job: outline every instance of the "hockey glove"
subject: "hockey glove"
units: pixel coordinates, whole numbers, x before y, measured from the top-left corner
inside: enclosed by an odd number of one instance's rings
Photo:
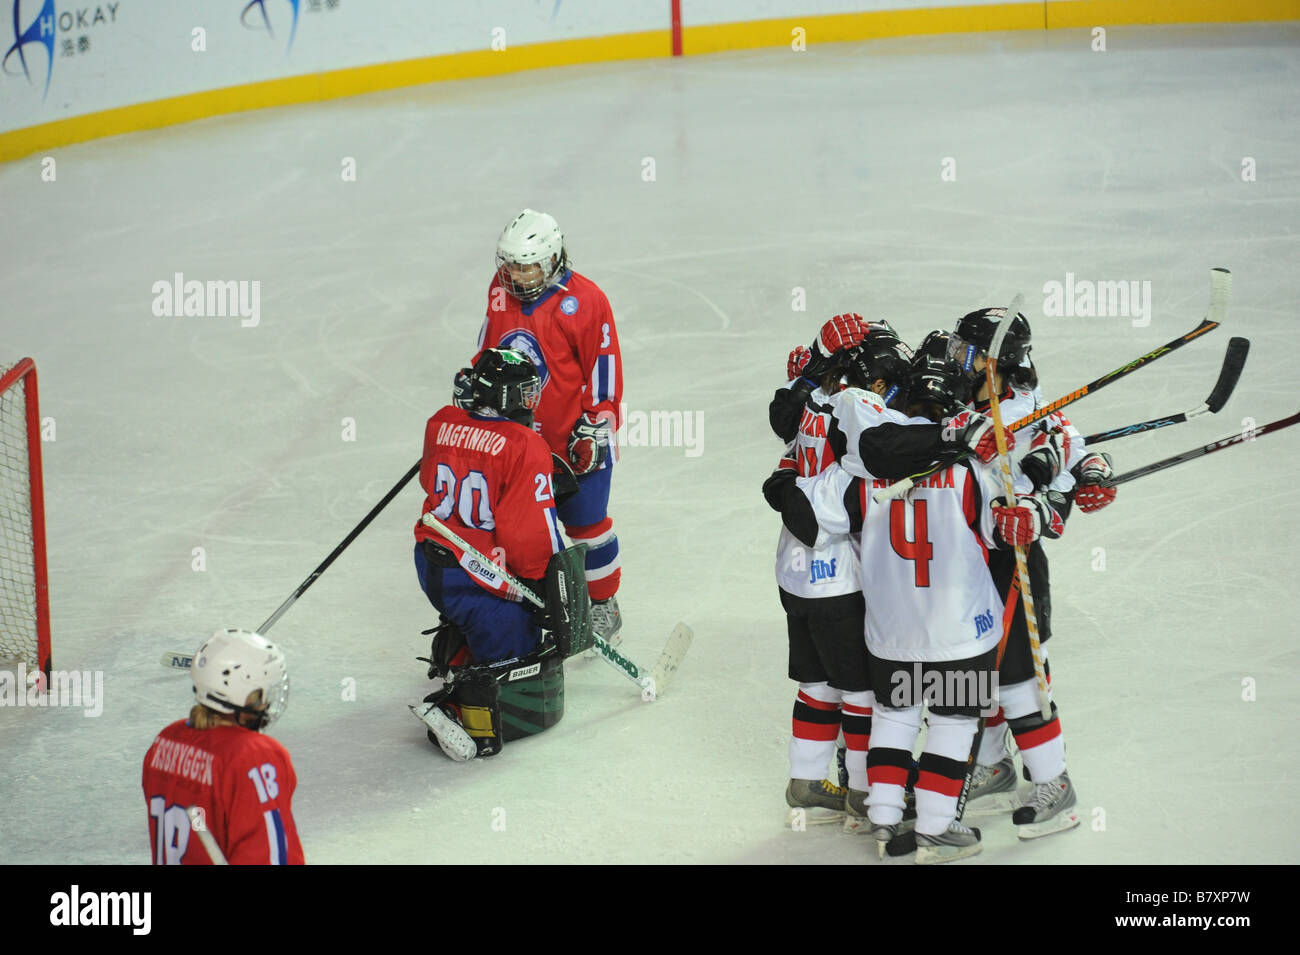
[[[583,414],[575,425],[567,447],[570,461],[576,474],[583,475],[593,472],[607,460],[609,453],[610,433],[609,420],[588,412]]]
[[[834,367],[838,354],[862,343],[867,333],[867,327],[859,315],[850,313],[835,316],[823,325],[818,336],[809,349],[810,357],[802,372],[803,376],[816,380],[823,378]]]
[[[792,381],[802,376],[812,356],[810,351],[806,346],[798,345],[790,352],[787,362],[787,372],[788,380]]]
[[[813,390],[813,384],[805,378],[798,381],[790,387],[777,389],[769,406],[769,425],[780,440],[788,442],[794,439],[801,421],[805,405]]]
[[[795,459],[783,456],[777,468],[764,483],[762,488],[765,499],[771,508],[779,513],[783,511],[788,495],[793,491],[797,491],[795,484],[797,475]]]
[[[1020,469],[1033,483],[1036,489],[1046,489],[1055,481],[1061,472],[1064,463],[1069,457],[1070,443],[1068,434],[1062,431],[1040,432],[1036,433],[1030,445],[1030,450],[1020,461]]]
[[[473,409],[473,389],[470,377],[472,369],[468,368],[463,368],[454,375],[452,402],[456,407],[468,411]]]
[[[1113,501],[1116,495],[1117,488],[1104,486],[1104,482],[1110,479],[1114,474],[1109,454],[1093,452],[1087,455],[1072,471],[1076,481],[1074,500],[1081,510],[1088,513],[1101,509]]]
[[[984,463],[992,461],[997,455],[998,451],[993,422],[991,418],[969,409],[965,409],[952,418],[945,425],[941,437],[946,443],[958,445],[970,451]],[[1014,448],[1015,440],[1011,431],[1004,427],[1003,431],[1008,452]]]
[[[1055,539],[1060,537],[1064,529],[1064,521],[1055,508],[1040,495],[1017,496],[1015,506],[1008,506],[1005,498],[999,497],[992,502],[992,511],[999,539],[1009,546],[1024,547],[1041,538]]]

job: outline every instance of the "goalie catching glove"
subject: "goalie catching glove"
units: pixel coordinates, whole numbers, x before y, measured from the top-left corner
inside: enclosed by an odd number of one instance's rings
[[[991,418],[967,408],[951,418],[946,424],[942,434],[943,440],[949,444],[954,444],[970,451],[984,463],[992,461],[998,454],[994,424]],[[1009,428],[1004,427],[1003,431],[1008,452],[1015,448],[1015,439]]]
[[[596,471],[609,457],[610,427],[608,418],[598,418],[595,414],[587,412],[580,417],[575,425],[567,447],[570,461],[576,474],[583,475]]]
[[[1105,453],[1091,452],[1072,471],[1076,481],[1074,500],[1081,510],[1088,513],[1101,509],[1113,501],[1116,495],[1116,488],[1105,486],[1105,482],[1113,477],[1114,473],[1109,455]]]
[[[1009,506],[1003,497],[996,498],[992,503],[992,512],[995,522],[998,536],[1007,546],[1024,547],[1041,538],[1056,539],[1063,534],[1064,520],[1051,500],[1059,494],[1017,496],[1015,506]]]

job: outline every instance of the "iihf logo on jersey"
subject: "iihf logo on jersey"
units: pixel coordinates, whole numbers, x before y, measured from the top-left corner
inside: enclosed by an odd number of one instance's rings
[[[994,623],[994,615],[990,609],[973,617],[976,628],[976,638],[978,639],[982,637],[987,633],[992,631]]]
[[[525,354],[536,368],[543,388],[545,387],[549,379],[549,372],[538,340],[530,331],[523,329],[515,329],[508,332],[501,338],[496,347],[515,349]]]
[[[809,582],[813,584],[820,582],[829,582],[835,577],[837,569],[837,559],[828,560],[830,561],[819,559],[812,560],[810,569],[811,575]]]

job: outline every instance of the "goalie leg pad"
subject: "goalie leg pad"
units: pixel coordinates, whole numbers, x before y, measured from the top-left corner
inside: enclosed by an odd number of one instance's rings
[[[549,653],[538,662],[514,667],[499,685],[499,708],[502,740],[508,742],[539,733],[558,723],[564,714],[565,692],[563,658],[559,653]]]
[[[465,667],[457,673],[448,700],[457,712],[460,724],[477,745],[477,756],[484,757],[495,755],[501,751],[503,742],[499,688],[496,680],[489,675],[478,672],[476,667]]]

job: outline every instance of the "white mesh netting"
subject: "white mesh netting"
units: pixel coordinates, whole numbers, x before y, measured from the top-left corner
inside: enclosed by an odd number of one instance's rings
[[[33,671],[39,667],[35,565],[35,552],[32,529],[31,487],[26,402],[26,376],[22,376],[0,393],[0,660],[24,660]],[[0,380],[14,366],[0,363]]]

